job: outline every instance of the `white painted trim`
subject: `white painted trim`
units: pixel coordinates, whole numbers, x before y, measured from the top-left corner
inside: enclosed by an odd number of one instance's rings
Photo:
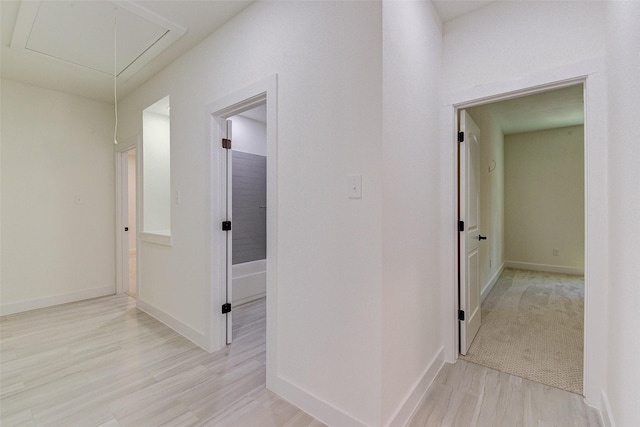
[[[428,365],[422,374],[385,425],[387,427],[397,427],[406,426],[407,424],[418,408],[420,403],[428,391],[435,378],[442,368],[444,364],[444,345]]]
[[[173,330],[191,341],[195,344],[204,349],[207,349],[207,335],[195,329],[175,318],[151,304],[139,298],[136,301],[137,308],[159,321]]]
[[[503,263],[493,276],[488,281],[483,288],[481,294],[481,302],[485,302],[484,301],[493,288],[497,282],[500,276],[503,272],[506,267],[506,263]]]
[[[353,417],[347,413],[316,396],[286,380],[280,377],[276,377],[271,383],[268,388],[295,406],[306,412],[323,423],[329,426],[352,427],[366,427],[367,423]]]
[[[584,275],[584,269],[566,266],[562,266],[542,264],[531,263],[512,261],[506,261],[504,265],[508,268],[538,271],[556,273],[560,273],[574,275]]]
[[[172,239],[171,235],[158,232],[141,232],[140,235],[140,240],[149,243],[168,246],[172,246]]]
[[[4,304],[0,305],[0,315],[3,316],[52,306],[74,302],[100,297],[107,296],[115,294],[115,285],[108,285],[102,287],[73,292],[30,300]]]
[[[604,60],[600,58],[595,59],[587,60],[541,71],[525,77],[512,80],[501,81],[480,85],[457,92],[443,95],[443,105],[463,109],[488,103],[505,100],[574,85],[591,75],[605,72]]]
[[[615,427],[616,425],[615,423],[606,391],[603,390],[601,394],[601,401],[602,399],[601,408],[601,419],[604,427]]]
[[[606,340],[607,309],[606,290],[608,263],[608,205],[601,202],[607,198],[607,175],[606,88],[605,61],[602,57],[566,65],[525,76],[464,89],[456,93],[444,94],[441,112],[441,135],[443,143],[441,147],[442,212],[442,264],[445,272],[443,278],[443,305],[448,308],[443,311],[443,331],[445,339],[445,360],[452,362],[458,359],[458,332],[456,315],[458,307],[457,212],[457,198],[456,113],[459,109],[583,82],[585,89],[585,278],[584,393],[587,404],[598,408],[601,404],[600,396],[606,381],[606,349],[600,344]]]

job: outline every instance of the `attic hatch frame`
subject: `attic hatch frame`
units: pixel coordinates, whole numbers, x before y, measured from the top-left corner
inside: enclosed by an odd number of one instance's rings
[[[604,374],[606,367],[606,354],[598,343],[606,341],[606,303],[606,291],[608,259],[607,246],[607,232],[608,212],[606,204],[599,202],[607,199],[606,175],[606,121],[598,118],[607,111],[605,67],[604,59],[598,58],[538,72],[516,80],[505,80],[473,87],[456,93],[445,93],[441,117],[442,140],[448,142],[443,144],[442,159],[444,182],[442,200],[445,221],[452,225],[445,228],[444,249],[451,255],[445,256],[443,265],[446,269],[444,280],[445,359],[452,364],[458,359],[458,300],[459,296],[458,281],[459,268],[458,249],[458,192],[457,135],[459,110],[579,84],[583,84],[584,114],[585,231],[585,276],[583,390],[586,402],[593,407],[602,408],[601,392],[604,388]]]
[[[120,79],[127,80],[164,51],[186,33],[186,29],[171,21],[137,4],[128,1],[118,0],[103,0],[103,2],[112,4],[114,8],[125,10],[138,17],[165,30],[159,38],[141,52],[115,76]],[[95,72],[112,76],[114,74],[111,70],[107,72],[68,60],[30,49],[27,47],[32,30],[42,3],[48,3],[44,0],[21,1],[10,46],[11,48],[25,50],[32,54],[48,58],[52,60],[75,65]]]

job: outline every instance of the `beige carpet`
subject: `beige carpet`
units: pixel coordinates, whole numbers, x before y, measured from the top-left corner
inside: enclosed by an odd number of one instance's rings
[[[459,356],[464,360],[579,394],[583,394],[583,332],[584,278],[580,276],[510,269],[505,269],[491,292],[482,304],[482,325],[466,356]]]

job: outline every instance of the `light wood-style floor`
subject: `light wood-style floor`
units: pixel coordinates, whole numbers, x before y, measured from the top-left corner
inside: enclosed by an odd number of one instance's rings
[[[3,317],[0,326],[0,423],[3,427],[45,425],[70,426],[202,426],[265,426],[316,427],[324,425],[265,389],[265,304],[263,299],[234,309],[234,343],[221,351],[209,354],[156,320],[135,308],[135,300],[127,296],[114,296],[80,302]]]
[[[413,427],[435,427],[446,426],[467,427],[471,426],[484,427],[545,427],[550,426],[598,427],[602,425],[598,411],[587,406],[582,396],[458,359],[455,364],[445,364],[434,381],[409,424]]]
[[[240,427],[301,426],[317,427],[325,425],[266,390],[265,385],[265,301],[261,300],[234,309],[234,343],[221,351],[209,354],[159,322],[135,308],[135,300],[126,296],[114,296],[85,301],[3,317],[0,323],[0,423],[3,427],[45,425],[70,426],[229,426]],[[598,415],[576,395],[459,360],[455,365],[445,365],[410,422],[409,426],[600,426]]]

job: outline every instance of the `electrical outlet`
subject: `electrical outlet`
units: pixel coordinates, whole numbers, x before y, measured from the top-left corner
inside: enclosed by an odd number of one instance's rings
[[[558,248],[554,248],[553,251],[553,256],[559,256],[559,250]]]

